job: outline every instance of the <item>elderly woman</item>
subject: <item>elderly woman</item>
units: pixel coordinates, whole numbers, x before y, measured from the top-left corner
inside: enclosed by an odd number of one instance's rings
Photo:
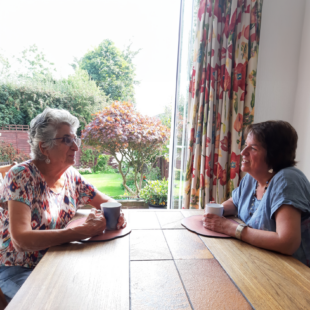
[[[225,216],[238,214],[238,216],[246,225],[239,225],[222,217],[209,214],[204,215],[203,225],[207,228],[215,231],[224,233],[258,247],[290,255],[310,267],[310,184],[306,177],[301,171],[294,167],[298,136],[295,130],[289,123],[282,121],[268,121],[248,126],[246,144],[242,152],[242,163],[241,170],[247,173],[240,183],[239,187],[234,190],[231,198],[223,203]]]
[[[81,142],[76,133],[79,123],[78,119],[65,110],[45,108],[44,112],[35,117],[30,124],[29,140],[32,160],[21,163],[10,170],[4,181],[4,196],[3,201],[8,201],[8,210],[2,210],[1,218],[2,224],[1,236],[2,244],[0,256],[0,287],[8,300],[11,299],[46,252],[49,247],[72,241],[76,241],[100,234],[106,227],[105,217],[95,209],[100,209],[100,204],[106,202],[115,200],[98,191],[90,184],[71,166],[75,164],[75,154]],[[74,216],[78,206],[88,204],[94,207],[83,225],[73,228],[67,229],[66,225]],[[122,213],[119,219],[118,228],[125,227],[126,223]]]

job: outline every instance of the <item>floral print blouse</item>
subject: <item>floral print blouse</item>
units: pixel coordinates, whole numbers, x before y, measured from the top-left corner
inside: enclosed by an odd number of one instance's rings
[[[0,208],[0,266],[20,266],[30,268],[35,267],[48,249],[32,252],[18,252],[14,247],[10,238],[9,225],[9,217],[7,204],[2,203],[10,200],[19,201],[29,206],[31,213],[31,226],[33,231],[34,230],[63,229],[66,225],[74,216],[78,206],[86,204],[96,196],[96,189],[90,184],[72,167],[68,168],[64,173],[65,181],[64,186],[60,193],[54,193],[48,186],[43,176],[34,163],[30,160],[13,167],[6,176],[4,180],[2,198],[0,198],[3,208]]]

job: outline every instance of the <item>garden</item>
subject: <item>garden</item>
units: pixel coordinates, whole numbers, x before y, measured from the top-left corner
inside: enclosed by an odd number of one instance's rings
[[[130,45],[121,50],[110,40],[105,40],[88,52],[81,59],[75,59],[71,65],[75,72],[66,78],[57,79],[54,74],[55,68],[54,64],[48,61],[45,54],[34,44],[15,57],[20,64],[20,68],[14,71],[9,59],[0,54],[0,126],[15,125],[29,125],[30,121],[47,107],[65,109],[78,118],[81,125],[77,133],[82,139],[80,162],[77,168],[83,176],[99,190],[116,199],[141,198],[150,203],[166,205],[168,188],[168,183],[163,177],[157,164],[161,157],[167,160],[169,152],[168,147],[170,136],[171,110],[167,107],[166,112],[155,117],[140,114],[135,107],[135,86],[139,83],[135,78],[135,68],[133,60],[139,51],[132,51]],[[0,161],[14,161],[21,162],[30,158],[28,154],[24,154],[10,143],[0,142]],[[113,65],[107,59],[112,59]]]
[[[168,183],[163,177],[160,170],[156,165],[159,159],[167,156],[168,149],[167,146],[170,132],[168,127],[162,124],[162,120],[142,115],[134,109],[133,105],[127,102],[115,102],[95,114],[93,119],[85,128],[82,132],[82,140],[80,166],[79,171],[88,180],[96,186],[99,190],[116,199],[133,199],[142,198],[149,204],[165,206],[167,201]]]

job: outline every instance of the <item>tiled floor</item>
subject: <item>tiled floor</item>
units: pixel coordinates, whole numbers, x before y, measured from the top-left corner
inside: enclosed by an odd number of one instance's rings
[[[178,211],[150,211],[135,211],[130,213],[128,221],[133,230],[130,236],[130,272],[131,310],[165,309],[169,310],[178,309],[210,309],[214,310],[221,309],[251,309],[251,307],[215,259],[198,235],[187,230],[181,224],[182,218],[191,214]]]
[[[164,233],[160,230],[133,230],[130,236],[130,255],[131,261],[138,260],[159,260],[172,259],[172,256],[165,240]]]
[[[231,281],[226,273],[215,259],[199,260],[176,260],[176,265],[181,277],[194,309],[204,310],[225,309],[229,310],[234,309],[253,309],[244,298],[242,295]]]
[[[184,290],[177,271],[174,264],[173,260],[167,261],[131,261],[131,309],[138,310],[160,310],[165,309],[169,310],[186,309],[191,309],[188,299]]]

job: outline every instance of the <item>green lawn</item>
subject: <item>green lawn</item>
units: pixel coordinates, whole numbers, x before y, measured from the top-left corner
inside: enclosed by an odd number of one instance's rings
[[[103,173],[99,174],[89,174],[83,175],[83,177],[96,187],[99,191],[107,195],[112,197],[124,194],[124,190],[121,189],[122,178],[120,174],[106,174]]]

